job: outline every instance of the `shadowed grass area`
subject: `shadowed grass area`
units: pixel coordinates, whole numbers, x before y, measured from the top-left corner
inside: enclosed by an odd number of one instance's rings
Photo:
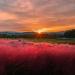
[[[52,38],[54,39],[48,38],[0,38],[3,39],[9,39],[7,40],[11,39],[16,40],[14,39],[21,40],[22,40],[34,42],[45,42],[52,43],[65,44],[75,44],[75,38]]]
[[[68,39],[64,38],[58,38],[54,39],[44,38],[25,38],[25,40],[27,40],[35,42],[42,42],[55,43],[60,43],[58,44],[63,43],[75,44],[75,38],[66,38]]]

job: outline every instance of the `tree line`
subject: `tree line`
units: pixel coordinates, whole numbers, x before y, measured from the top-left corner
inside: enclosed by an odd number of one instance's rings
[[[34,33],[29,33],[31,34],[27,33],[17,34],[11,34],[13,33],[9,34],[5,33],[6,34],[0,34],[0,38],[64,38],[62,37],[69,38],[75,38],[75,29],[71,29],[73,30],[68,30],[63,33],[65,34],[59,34],[53,33],[51,34],[47,33],[49,34],[45,33],[40,34]]]

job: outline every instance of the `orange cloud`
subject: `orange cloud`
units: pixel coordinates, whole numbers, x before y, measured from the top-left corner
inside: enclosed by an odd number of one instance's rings
[[[17,16],[13,14],[1,11],[0,12],[0,21],[5,20],[17,19]]]
[[[75,25],[69,25],[65,26],[56,26],[49,28],[43,28],[38,30],[34,30],[34,32],[58,32],[67,30],[71,29],[75,29]]]

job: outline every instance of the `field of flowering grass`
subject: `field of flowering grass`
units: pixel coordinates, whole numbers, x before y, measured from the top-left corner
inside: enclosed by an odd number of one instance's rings
[[[8,39],[0,39],[0,75],[75,75],[75,44],[70,44],[66,43],[66,44],[61,43],[61,44],[56,43],[54,44],[46,42],[34,42],[22,39],[17,39],[19,40],[15,39],[16,40]]]

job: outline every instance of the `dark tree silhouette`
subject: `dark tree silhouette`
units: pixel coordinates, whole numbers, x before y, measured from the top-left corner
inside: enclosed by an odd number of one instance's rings
[[[64,33],[64,36],[68,38],[75,38],[75,29],[71,29],[73,30],[69,30]]]

